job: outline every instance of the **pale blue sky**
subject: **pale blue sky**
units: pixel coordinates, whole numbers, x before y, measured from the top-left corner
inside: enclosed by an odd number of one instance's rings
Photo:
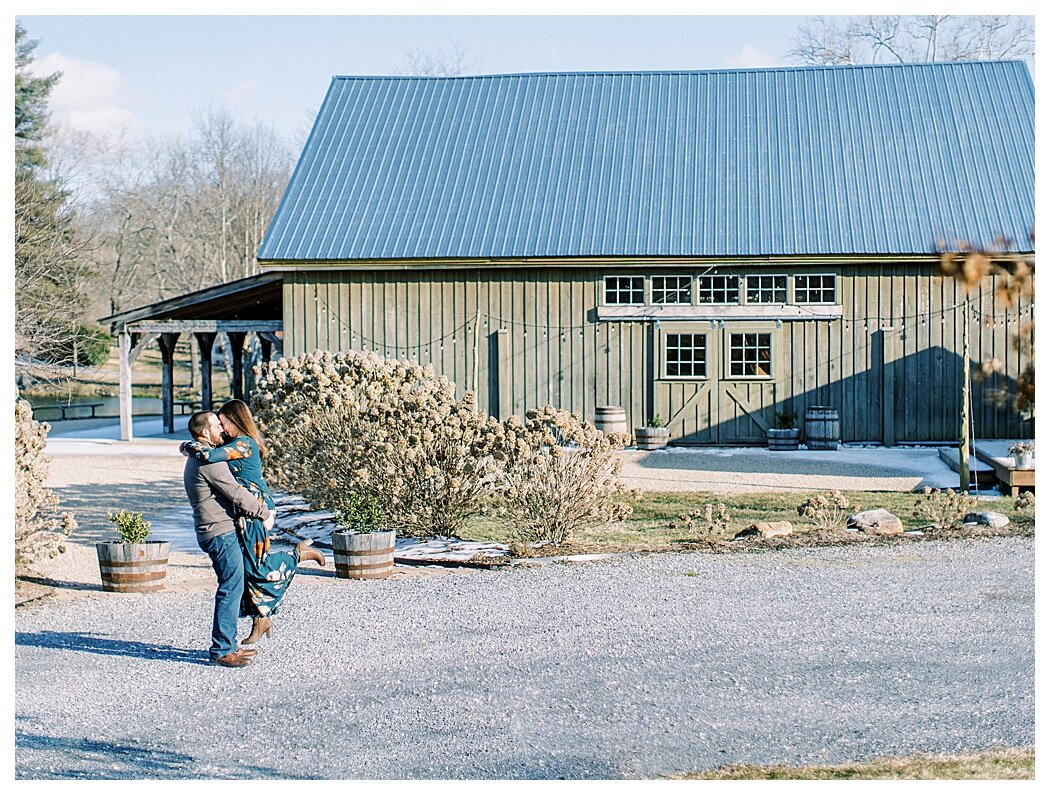
[[[227,107],[240,120],[273,124],[282,135],[302,136],[320,104],[332,74],[390,74],[405,67],[409,50],[448,50],[458,43],[465,48],[470,73],[482,74],[533,71],[693,69],[780,65],[804,16],[576,17],[533,16],[257,17],[213,16],[18,16],[31,38],[41,40],[36,52],[40,69],[65,72],[51,98],[54,120],[104,133],[124,125],[134,133],[164,135],[189,131],[194,114],[210,107]]]

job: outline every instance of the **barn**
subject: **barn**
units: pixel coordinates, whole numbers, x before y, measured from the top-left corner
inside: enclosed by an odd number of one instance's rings
[[[257,259],[264,273],[281,277],[281,336],[284,354],[355,349],[429,363],[463,389],[476,390],[481,408],[501,418],[549,403],[594,417],[596,406],[623,406],[633,428],[658,415],[669,421],[673,444],[760,444],[778,411],[801,415],[813,404],[837,408],[844,442],[945,442],[957,437],[964,367],[961,342],[968,323],[972,360],[1000,359],[1004,369],[974,384],[974,430],[979,438],[1030,436],[1033,419],[985,397],[1012,386],[1026,363],[1012,341],[1032,311],[1031,305],[999,306],[991,282],[969,295],[938,271],[939,250],[964,242],[985,247],[1001,239],[1011,251],[1034,249],[1034,85],[1024,62],[990,62],[658,72],[523,74],[461,77],[335,77]]]

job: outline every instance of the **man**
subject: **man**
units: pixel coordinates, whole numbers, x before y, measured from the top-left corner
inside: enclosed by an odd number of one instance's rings
[[[237,647],[237,626],[244,583],[244,568],[241,547],[235,526],[236,517],[240,514],[264,520],[264,529],[273,528],[274,516],[263,501],[257,498],[235,480],[226,462],[204,464],[193,457],[188,457],[184,471],[184,486],[193,509],[198,546],[210,557],[218,582],[215,601],[209,658],[212,663],[229,667],[243,667],[250,664],[256,651]],[[216,414],[210,411],[201,411],[190,416],[188,428],[192,437],[203,444],[210,446],[222,445],[223,438],[222,425]]]

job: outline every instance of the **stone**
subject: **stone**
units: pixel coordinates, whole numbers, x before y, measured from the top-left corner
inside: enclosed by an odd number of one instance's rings
[[[764,539],[781,536],[786,536],[792,534],[793,527],[790,521],[775,521],[773,522],[758,522],[747,527],[737,533],[734,540],[757,536]]]
[[[903,522],[898,517],[882,508],[860,512],[850,517],[847,522],[847,528],[855,528],[860,531],[870,533],[888,535],[902,534],[904,530]]]
[[[994,528],[1001,528],[1010,524],[1009,518],[1004,514],[992,511],[987,511],[983,512],[972,512],[967,514],[963,521],[965,525],[971,523]]]

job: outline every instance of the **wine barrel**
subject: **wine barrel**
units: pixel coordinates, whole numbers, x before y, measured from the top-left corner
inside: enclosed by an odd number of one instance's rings
[[[369,533],[337,532],[332,534],[332,545],[337,577],[353,579],[379,579],[388,577],[393,571],[396,532],[391,530]]]
[[[140,543],[117,543],[97,542],[96,547],[103,590],[112,592],[131,593],[143,593],[159,591],[164,589],[170,546],[169,542],[147,542]]]
[[[806,409],[804,420],[805,441],[808,449],[813,450],[836,450],[839,444],[841,432],[839,415],[838,410],[827,406],[811,406]]]
[[[595,427],[607,434],[617,433],[628,434],[628,428],[626,414],[624,408],[619,406],[600,406],[595,408]]]

